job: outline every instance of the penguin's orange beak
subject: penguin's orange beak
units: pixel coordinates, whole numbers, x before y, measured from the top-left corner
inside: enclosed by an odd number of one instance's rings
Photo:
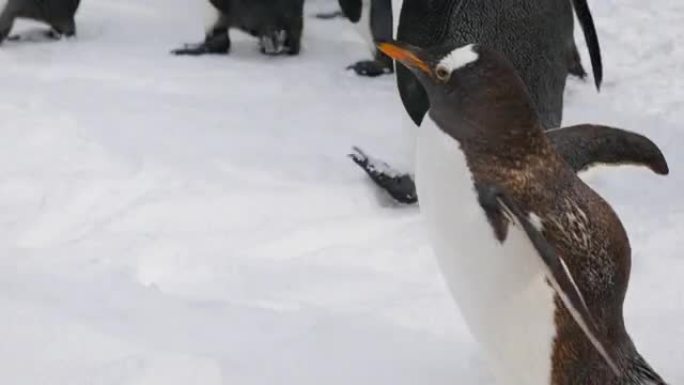
[[[415,68],[420,70],[429,75],[433,74],[430,67],[425,61],[418,57],[411,47],[402,43],[394,42],[391,43],[387,42],[377,44],[378,49],[390,57],[400,62],[410,68]]]

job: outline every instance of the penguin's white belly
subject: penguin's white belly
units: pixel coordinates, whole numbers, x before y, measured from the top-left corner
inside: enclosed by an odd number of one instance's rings
[[[416,172],[417,189],[422,214],[427,225],[430,238],[443,274],[468,326],[490,359],[494,372],[502,384],[545,385],[550,384],[552,347],[555,336],[554,313],[554,293],[546,281],[542,263],[529,239],[520,227],[509,226],[508,237],[502,245],[496,238],[483,210],[478,202],[471,175],[458,142],[439,129],[427,114],[418,134]]]

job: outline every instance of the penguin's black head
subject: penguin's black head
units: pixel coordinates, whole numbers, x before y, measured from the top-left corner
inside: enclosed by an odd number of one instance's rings
[[[538,119],[525,86],[512,65],[504,56],[491,49],[475,44],[458,47],[449,44],[427,48],[421,48],[399,42],[388,42],[377,45],[380,50],[401,63],[414,73],[427,92],[430,102],[430,116],[439,126],[457,139],[474,135],[483,136],[499,134],[518,128],[532,127],[536,129]]]

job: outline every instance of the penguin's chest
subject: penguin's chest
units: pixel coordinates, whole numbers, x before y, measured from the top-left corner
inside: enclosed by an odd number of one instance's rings
[[[468,326],[487,354],[495,372],[502,384],[539,385],[550,385],[552,351],[555,335],[554,312],[554,293],[546,281],[542,263],[525,233],[518,227],[511,226],[505,241],[501,243],[497,240],[483,210],[479,204],[471,174],[458,142],[439,129],[428,115],[419,129],[417,145],[416,180],[421,212],[427,225],[430,238],[442,272]]]

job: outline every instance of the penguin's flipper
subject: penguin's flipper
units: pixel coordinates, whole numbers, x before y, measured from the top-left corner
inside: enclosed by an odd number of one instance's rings
[[[584,34],[586,43],[589,51],[596,88],[600,89],[603,77],[603,71],[601,51],[599,42],[592,14],[587,3],[587,0],[572,0],[574,8]]]
[[[403,174],[393,169],[384,162],[373,158],[369,156],[359,148],[354,147],[353,152],[349,156],[354,162],[366,172],[373,182],[388,193],[392,198],[401,203],[408,204],[413,204],[417,202],[416,186],[410,174]]]
[[[547,136],[558,152],[576,172],[585,171],[594,166],[601,164],[617,165],[628,164],[648,167],[654,172],[661,175],[666,175],[670,172],[666,159],[657,145],[647,138],[636,133],[613,127],[585,124],[547,131]]]
[[[339,4],[344,14],[351,22],[356,23],[361,19],[363,6],[362,0],[339,0]]]
[[[525,211],[502,189],[494,185],[477,185],[479,203],[485,212],[497,238],[502,243],[506,242],[509,224],[522,227],[546,267],[548,279],[577,324],[614,372],[619,376],[619,370],[602,342],[598,337],[600,335],[582,294],[566,264],[543,234],[543,228],[544,220],[531,211]]]

